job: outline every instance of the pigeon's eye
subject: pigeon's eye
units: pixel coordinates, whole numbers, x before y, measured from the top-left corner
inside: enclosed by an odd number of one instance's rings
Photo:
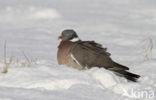
[[[70,34],[66,34],[66,36],[70,36]]]
[[[63,34],[63,36],[69,36],[71,34],[65,33],[67,34]]]

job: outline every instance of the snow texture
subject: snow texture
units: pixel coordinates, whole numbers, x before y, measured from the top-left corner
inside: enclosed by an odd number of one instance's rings
[[[0,100],[156,100],[156,33],[156,0],[1,0],[0,3],[0,71],[2,71],[4,66],[4,47],[5,39],[7,42],[7,62],[11,56],[14,56],[13,61],[9,66],[7,74],[0,73]],[[141,77],[137,83],[128,81],[113,74],[113,73],[102,68],[93,68],[85,71],[81,71],[67,67],[64,65],[58,65],[56,56],[57,52],[57,47],[60,41],[56,40],[64,29],[74,29],[82,40],[94,40],[99,43],[108,48],[108,51],[112,54],[111,58],[117,62],[129,67],[131,72],[141,75]],[[21,51],[22,49],[30,59],[37,59],[36,63],[32,63],[30,67],[25,67],[16,62],[17,58],[21,62],[25,62],[25,58]],[[153,47],[152,52],[149,56],[149,60],[144,60],[144,55],[146,54],[146,50],[149,44],[148,43],[149,37],[153,42]],[[140,94],[144,92],[144,95]]]

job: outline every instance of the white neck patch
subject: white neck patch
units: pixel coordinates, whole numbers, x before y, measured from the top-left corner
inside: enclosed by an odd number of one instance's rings
[[[72,42],[76,42],[80,40],[77,36],[76,38],[71,39],[70,41]]]

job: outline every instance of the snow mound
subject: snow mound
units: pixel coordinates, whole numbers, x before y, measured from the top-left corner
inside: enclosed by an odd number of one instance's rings
[[[110,72],[105,70],[106,69],[97,69],[99,70],[94,70],[92,73],[92,77],[96,79],[98,81],[106,88],[108,88],[112,87],[117,84],[117,82],[115,78],[116,78],[114,74]]]
[[[56,19],[61,17],[61,14],[59,12],[52,8],[45,8],[29,7],[7,7],[5,8],[0,10],[0,21],[8,21],[6,22],[12,21],[16,21],[13,19],[18,19],[18,21],[25,20],[47,20]]]

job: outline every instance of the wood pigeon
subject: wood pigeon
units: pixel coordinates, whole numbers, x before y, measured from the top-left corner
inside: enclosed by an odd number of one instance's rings
[[[103,48],[102,45],[93,41],[81,41],[75,31],[71,29],[67,29],[62,32],[61,36],[58,37],[58,41],[60,39],[62,40],[59,45],[58,47],[58,51],[57,56],[59,66],[60,65],[67,65],[68,67],[72,67],[77,69],[80,70],[91,69],[89,68],[95,67],[104,68],[108,70],[113,72],[115,74],[119,76],[124,77],[129,80],[136,82],[137,80],[140,76],[136,74],[128,72],[129,68],[123,65],[117,63],[113,61],[110,57],[111,54],[108,51],[107,53],[107,48]]]

